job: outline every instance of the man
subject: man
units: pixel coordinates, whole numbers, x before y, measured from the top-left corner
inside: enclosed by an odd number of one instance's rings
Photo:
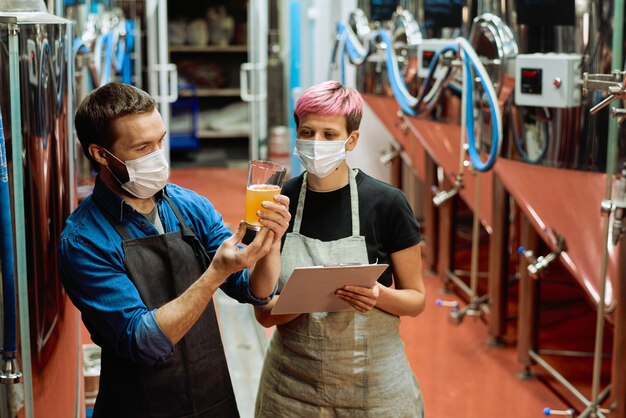
[[[347,166],[346,153],[357,146],[363,104],[360,93],[333,80],[310,87],[300,96],[294,109],[297,137],[295,154],[307,171],[285,183],[281,191],[291,199],[290,210],[293,217],[282,247],[280,281],[282,286],[296,267],[342,263],[366,264],[370,263],[389,264],[388,268],[371,288],[346,286],[335,291],[337,296],[355,309],[351,311],[272,315],[271,310],[279,296],[268,305],[254,307],[257,320],[264,326],[277,326],[266,354],[256,405],[256,418],[280,416],[284,418],[309,417],[423,417],[423,403],[419,387],[407,359],[399,333],[399,316],[418,316],[425,308],[425,289],[422,276],[419,227],[404,194],[399,190]]]
[[[245,249],[236,246],[246,232],[243,221],[232,236],[223,223],[220,215],[208,200],[189,190],[167,183],[169,172],[163,141],[166,131],[154,101],[148,94],[134,87],[119,83],[110,83],[93,91],[79,106],[75,119],[76,131],[84,151],[98,173],[93,194],[84,200],[68,219],[59,246],[62,280],[71,299],[81,312],[83,320],[95,343],[102,347],[100,386],[93,417],[237,417],[238,413],[221,342],[212,296],[218,288],[240,301],[257,305],[266,304],[274,294],[280,267],[280,241],[289,223],[288,198],[278,195],[273,202],[265,202],[266,211],[260,212],[262,229]]]

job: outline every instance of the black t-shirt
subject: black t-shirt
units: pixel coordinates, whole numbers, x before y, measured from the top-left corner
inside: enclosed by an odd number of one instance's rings
[[[421,241],[418,223],[402,191],[372,177],[359,170],[356,178],[359,200],[360,235],[365,236],[369,263],[390,264],[390,254],[413,246]],[[340,189],[328,192],[317,192],[307,189],[300,233],[305,236],[323,241],[332,241],[350,236],[352,232],[350,192],[349,184]],[[292,218],[287,232],[292,232],[299,195],[303,179],[303,174],[286,182],[280,192],[290,198],[290,211]],[[390,267],[380,276],[379,283],[389,287],[393,281]]]

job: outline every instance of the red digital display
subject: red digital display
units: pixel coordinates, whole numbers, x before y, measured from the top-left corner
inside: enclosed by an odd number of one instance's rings
[[[538,95],[542,94],[542,68],[521,68],[521,79],[520,81],[521,93],[528,94],[534,94]]]
[[[522,72],[522,77],[527,78],[532,78],[536,77],[540,74],[539,70],[535,69],[523,69]]]
[[[426,50],[422,51],[422,66],[423,68],[427,68],[429,67],[432,60],[435,55],[435,51],[429,50]]]

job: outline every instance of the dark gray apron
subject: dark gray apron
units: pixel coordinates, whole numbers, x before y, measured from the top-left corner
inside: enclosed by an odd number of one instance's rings
[[[239,417],[233,390],[228,370],[213,301],[210,304],[184,338],[175,346],[173,355],[167,362],[151,366],[142,365],[119,356],[109,347],[102,347],[102,361],[99,391],[94,410],[94,418],[148,417],[153,418],[188,417]],[[167,195],[163,194],[181,225],[181,231],[134,239],[130,237],[127,230],[104,209],[102,211],[122,237],[127,272],[149,310],[158,308],[182,294],[206,269],[210,260],[204,248],[184,219],[178,208]]]

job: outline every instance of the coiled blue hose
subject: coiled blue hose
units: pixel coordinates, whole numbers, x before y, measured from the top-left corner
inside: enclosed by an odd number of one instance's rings
[[[402,110],[407,114],[414,116],[424,113],[432,109],[436,103],[443,87],[444,80],[448,78],[452,70],[448,70],[445,76],[437,80],[434,86],[430,86],[439,63],[439,57],[449,51],[457,51],[457,47],[453,44],[445,46],[436,52],[429,65],[429,72],[423,83],[417,98],[413,97],[409,92],[403,79],[399,71],[391,38],[389,32],[385,30],[378,30],[377,34],[386,46],[386,64],[389,77],[389,81],[395,96]]]
[[[499,109],[496,105],[497,97],[492,95],[489,90],[493,90],[490,79],[485,80],[485,76],[479,76],[480,81],[487,96],[489,106],[492,117],[492,142],[489,156],[486,162],[482,161],[476,145],[474,127],[473,79],[472,75],[472,68],[479,72],[478,64],[483,65],[480,63],[476,63],[474,58],[464,49],[466,59],[463,61],[468,75],[470,75],[469,80],[465,80],[466,95],[466,117],[468,140],[468,151],[473,168],[481,172],[485,172],[491,169],[495,163],[500,149],[502,136],[500,130],[501,122],[501,118],[496,116],[500,114]]]
[[[391,86],[397,101],[404,112],[410,115],[417,115],[416,108],[425,99],[425,88],[429,85],[441,55],[449,51],[455,51],[464,57],[465,68],[469,77],[464,82],[464,87],[467,99],[465,116],[468,135],[468,151],[473,168],[481,172],[490,170],[494,165],[501,148],[502,138],[502,126],[500,109],[497,104],[498,98],[494,90],[487,72],[475,52],[464,38],[456,38],[457,45],[453,44],[445,46],[436,52],[429,66],[429,73],[422,86],[422,90],[417,100],[413,103],[400,74],[390,46],[392,45],[390,35],[385,31],[379,31],[381,38],[387,45],[387,66]],[[474,125],[474,106],[473,97],[474,93],[473,84],[474,77],[470,75],[476,73],[486,94],[492,118],[492,141],[489,156],[486,162],[482,161],[475,142]],[[462,49],[463,54],[459,53]]]
[[[369,42],[367,41],[365,45],[361,45],[359,40],[353,32],[351,28],[346,26],[343,22],[338,22],[336,26],[337,36],[336,41],[331,56],[331,67],[337,66],[337,60],[340,60],[340,80],[342,84],[345,84],[345,61],[344,57],[347,52],[347,54],[352,64],[359,65],[364,62],[369,54]]]
[[[4,326],[3,359],[8,361],[16,358],[16,312],[15,289],[14,254],[10,196],[8,178],[7,161],[4,135],[2,121],[2,115],[0,110],[0,238],[2,278]]]
[[[438,79],[434,86],[430,87],[431,81],[439,64],[439,57],[449,51],[453,51],[462,56],[468,77],[463,86],[467,98],[465,112],[468,135],[468,151],[472,165],[476,170],[481,172],[490,170],[494,165],[502,145],[502,119],[497,96],[494,89],[490,78],[482,63],[468,41],[463,38],[456,38],[454,42],[445,46],[435,53],[429,67],[429,72],[423,83],[417,98],[413,97],[409,92],[399,70],[390,33],[386,30],[378,30],[371,35],[378,38],[386,45],[386,64],[389,81],[396,100],[403,112],[409,115],[417,115],[429,110],[434,106],[443,87],[443,81],[449,77],[451,69],[444,78]],[[492,136],[491,147],[487,161],[483,162],[476,144],[474,129],[474,90],[473,85],[474,73],[478,76],[487,98],[492,118]],[[341,81],[345,84],[344,55],[346,51],[352,62],[362,62],[369,53],[369,49],[364,53],[360,51],[350,35],[351,30],[342,23],[337,23],[337,42],[330,62],[335,64],[338,56],[341,61]],[[422,107],[425,101],[427,106]]]

